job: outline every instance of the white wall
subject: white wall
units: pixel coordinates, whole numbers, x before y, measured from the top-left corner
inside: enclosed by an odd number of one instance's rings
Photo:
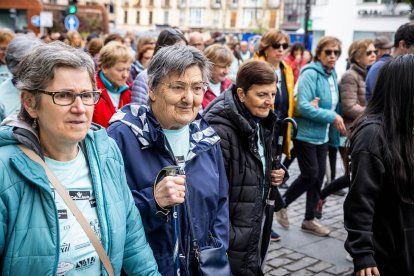
[[[326,0],[322,1],[317,1],[316,5],[311,7],[311,18],[313,21],[313,31],[324,31],[325,35],[330,35],[339,38],[342,42],[342,54],[337,64],[336,69],[340,75],[345,71],[348,47],[353,41],[355,31],[380,32],[395,32],[399,26],[409,21],[408,16],[391,17],[389,16],[374,16],[364,17],[358,15],[358,10],[383,10],[386,5],[376,4],[362,4],[360,0]],[[396,10],[405,10],[409,7],[404,4],[400,4]],[[316,46],[317,40],[312,43]]]

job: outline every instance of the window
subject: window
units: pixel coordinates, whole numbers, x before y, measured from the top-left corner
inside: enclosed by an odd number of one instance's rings
[[[151,11],[149,11],[149,18],[148,22],[149,20],[149,25],[152,25],[153,23],[153,12]]]
[[[231,2],[233,6],[237,6],[238,2],[238,0],[231,0]]]
[[[252,27],[257,25],[257,21],[262,17],[261,12],[262,14],[262,11],[257,9],[258,8],[247,8],[243,9],[243,15],[242,17],[243,19],[241,23],[244,28]]]
[[[237,19],[237,11],[233,11],[231,12],[230,27],[236,27]]]
[[[180,25],[184,25],[185,24],[185,20],[186,16],[185,15],[185,11],[180,11],[179,19],[179,23]]]
[[[169,12],[168,11],[164,11],[164,24],[167,25],[168,23],[169,16]]]
[[[128,11],[124,11],[124,24],[127,24],[128,22]]]
[[[149,7],[153,7],[154,5],[154,0],[149,0]]]
[[[136,24],[140,24],[140,11],[137,11],[136,14]]]
[[[220,20],[221,16],[220,15],[220,11],[218,10],[213,12],[213,17],[212,26],[215,28],[219,28]]]
[[[199,26],[203,25],[204,13],[204,9],[202,8],[191,8],[190,11],[189,21],[189,25],[195,26]]]

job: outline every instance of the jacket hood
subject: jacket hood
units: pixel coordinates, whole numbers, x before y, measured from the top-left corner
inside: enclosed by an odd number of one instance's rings
[[[255,133],[257,126],[253,118],[253,117],[239,100],[236,93],[236,86],[233,84],[232,86],[218,97],[204,110],[203,117],[211,124],[220,124],[225,125],[232,128],[237,127],[243,133],[250,135]],[[276,120],[276,116],[271,111],[268,117],[262,120],[262,124],[270,128],[271,124]]]
[[[307,70],[311,70],[311,69],[316,71],[320,74],[326,77],[328,77],[329,76],[322,64],[319,61],[313,62],[302,68],[301,73],[305,72]],[[334,67],[331,72],[334,77],[336,76],[336,72]]]
[[[18,144],[22,144],[36,152],[40,156],[43,158],[44,154],[41,148],[39,139],[37,131],[33,129],[31,125],[19,119],[17,115],[9,115],[0,125],[0,147],[10,145]],[[103,157],[108,150],[108,138],[106,134],[106,130],[102,127],[98,125],[92,123],[90,128],[85,139],[89,138],[92,140],[98,139],[102,141],[102,142],[96,144],[97,150]],[[82,141],[81,146],[85,146]]]
[[[145,148],[155,146],[165,147],[165,141],[161,126],[157,120],[149,107],[145,105],[130,104],[125,106],[116,113],[114,114],[109,123],[110,124],[117,122],[127,125],[133,132],[142,148]],[[190,124],[190,153],[186,160],[189,160],[195,156],[198,152],[205,151],[221,140],[217,134],[198,113],[196,117]]]

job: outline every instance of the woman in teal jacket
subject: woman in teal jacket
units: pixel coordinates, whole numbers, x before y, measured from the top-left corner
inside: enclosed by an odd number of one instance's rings
[[[87,54],[58,42],[37,47],[24,59],[17,73],[18,79],[17,87],[22,91],[22,108],[18,116],[12,115],[5,120],[0,128],[0,237],[0,266],[2,275],[107,275],[95,249],[67,206],[50,184],[43,168],[23,153],[16,145],[22,144],[31,149],[41,157],[63,186],[78,207],[100,241],[108,256],[115,275],[119,275],[122,269],[129,275],[159,275],[152,251],[146,239],[140,216],[127,185],[122,157],[114,141],[107,136],[105,129],[91,124],[94,105],[99,99],[100,93],[96,90],[93,61]]]
[[[341,52],[341,43],[337,38],[326,36],[321,39],[318,44],[316,49],[315,62],[307,66],[302,71],[297,82],[298,88],[297,103],[296,110],[300,115],[295,118],[298,128],[298,132],[294,142],[301,174],[292,184],[284,194],[285,202],[286,207],[306,191],[306,208],[304,220],[301,228],[305,231],[320,236],[326,236],[331,232],[328,228],[322,225],[315,220],[315,208],[318,201],[322,182],[325,173],[327,152],[328,151],[329,129],[331,124],[341,132],[345,132],[345,126],[342,118],[336,111],[339,99],[339,93],[334,66]],[[289,226],[286,209],[284,207],[277,215],[278,221],[285,227]],[[319,103],[315,106],[312,102],[316,100]]]

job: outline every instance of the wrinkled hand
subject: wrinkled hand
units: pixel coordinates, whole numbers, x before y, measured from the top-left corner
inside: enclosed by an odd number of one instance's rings
[[[334,127],[343,135],[346,135],[346,129],[343,119],[340,115],[337,114],[334,122],[333,123]]]
[[[363,269],[357,272],[356,275],[357,276],[372,276],[372,275],[376,276],[380,276],[379,269],[378,271],[377,267],[370,267]]]
[[[180,204],[184,202],[185,194],[185,175],[180,175],[178,176],[167,176],[155,185],[155,189],[154,194],[155,200],[158,205],[163,208]]]
[[[310,104],[316,108],[319,108],[319,102],[320,98],[319,97],[315,97],[311,102],[310,100]]]
[[[276,170],[272,170],[271,173],[271,184],[274,186],[278,186],[282,184],[285,175],[285,171],[283,169],[280,169]]]

